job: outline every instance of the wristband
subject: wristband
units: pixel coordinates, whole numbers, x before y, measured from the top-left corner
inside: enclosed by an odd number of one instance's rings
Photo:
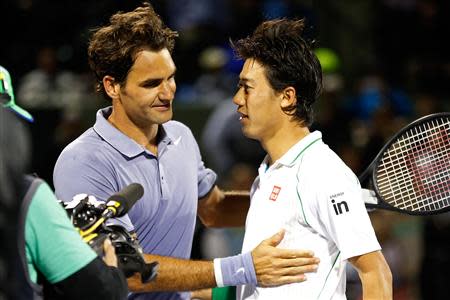
[[[257,280],[252,258],[251,253],[250,252],[238,255],[214,260],[214,269],[217,287],[230,286],[235,286],[247,284],[255,285],[257,284]]]
[[[218,288],[224,287],[222,274],[221,265],[221,259],[217,258],[213,260],[214,265],[214,269],[216,284]]]

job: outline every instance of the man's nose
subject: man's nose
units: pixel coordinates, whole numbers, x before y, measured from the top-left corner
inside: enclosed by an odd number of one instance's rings
[[[236,92],[232,99],[233,103],[239,106],[240,106],[244,105],[244,101],[242,96],[241,98],[239,91],[237,92]]]
[[[176,87],[175,83],[165,82],[164,81],[161,85],[160,89],[159,94],[160,99],[168,100],[172,100],[174,98],[175,90],[176,92]]]

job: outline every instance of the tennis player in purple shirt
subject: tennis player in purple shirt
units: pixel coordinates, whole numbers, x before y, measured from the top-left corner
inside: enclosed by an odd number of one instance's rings
[[[172,103],[176,89],[175,78],[176,69],[171,56],[177,34],[165,26],[149,4],[145,4],[131,12],[114,14],[108,25],[96,30],[89,43],[88,55],[90,66],[96,77],[98,91],[112,101],[112,106],[98,111],[95,125],[66,147],[57,161],[54,172],[54,183],[58,198],[68,202],[76,194],[87,193],[102,201],[132,182],[143,184],[145,192],[143,198],[137,202],[127,215],[119,220],[127,229],[135,231],[149,261],[158,261],[160,265],[156,280],[142,285],[138,274],[129,278],[130,299],[189,299],[189,291],[204,288],[250,284],[262,286],[273,286],[306,280],[304,273],[316,271],[318,261],[310,251],[280,249],[276,248],[283,238],[283,231],[267,239],[250,252],[235,256],[207,261],[195,261],[189,260],[197,214],[206,226],[243,226],[249,205],[249,192],[224,192],[215,186],[216,174],[204,166],[197,143],[188,127],[172,120]]]

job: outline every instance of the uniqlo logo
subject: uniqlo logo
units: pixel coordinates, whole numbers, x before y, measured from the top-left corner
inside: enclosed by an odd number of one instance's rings
[[[278,186],[274,186],[271,194],[269,200],[276,201],[277,198],[281,190],[281,187]]]

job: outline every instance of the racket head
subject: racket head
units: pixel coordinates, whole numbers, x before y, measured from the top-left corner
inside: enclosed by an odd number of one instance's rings
[[[373,189],[380,201],[378,207],[414,215],[426,215],[442,213],[450,210],[450,113],[444,112],[430,115],[420,118],[404,127],[394,136],[389,140],[377,156],[373,165],[371,163]]]

